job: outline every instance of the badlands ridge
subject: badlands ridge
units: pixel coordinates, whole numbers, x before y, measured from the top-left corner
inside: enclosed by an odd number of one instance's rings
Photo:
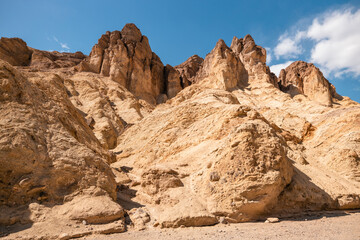
[[[148,40],[134,24],[128,24],[120,31],[108,32],[102,36],[87,57],[80,52],[70,53],[49,52],[33,49],[19,38],[0,38],[0,223],[4,238],[65,239],[97,233],[123,232],[131,228],[138,230],[155,227],[168,228],[214,225],[220,222],[232,223],[265,219],[272,216],[280,217],[310,211],[360,208],[360,104],[337,94],[335,88],[313,64],[300,61],[293,63],[281,72],[279,78],[272,73],[266,63],[266,50],[255,43],[250,34],[241,39],[234,37],[230,47],[221,39],[204,60],[196,54],[178,66],[165,65],[151,49]]]

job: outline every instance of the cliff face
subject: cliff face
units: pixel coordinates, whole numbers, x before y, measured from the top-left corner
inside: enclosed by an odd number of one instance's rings
[[[0,39],[0,225],[38,223],[26,230],[10,234],[10,238],[21,236],[33,237],[41,231],[48,238],[59,238],[61,232],[67,231],[69,237],[97,233],[123,232],[127,226],[142,229],[151,226],[171,227],[212,225],[218,223],[221,217],[230,223],[260,219],[269,215],[283,215],[308,210],[360,208],[360,121],[360,104],[340,96],[314,65],[303,62],[295,62],[281,72],[279,79],[266,67],[266,50],[256,45],[250,34],[240,39],[235,36],[229,48],[221,39],[204,59],[194,55],[178,66],[163,65],[159,57],[152,52],[148,40],[134,24],[128,24],[120,31],[108,32],[101,37],[88,56],[79,53],[63,53],[42,51],[30,48],[20,39]]]
[[[288,93],[292,96],[299,94],[304,94],[310,99],[318,102],[325,105],[330,106],[332,105],[332,98],[339,98],[333,86],[323,75],[319,69],[312,64],[301,61],[297,61],[288,66],[287,68],[282,70],[280,74],[279,79],[282,91]]]
[[[78,70],[99,73],[103,76],[109,76],[112,80],[117,82],[134,94],[135,97],[145,100],[152,104],[161,103],[166,95],[168,99],[174,97],[182,88],[180,76],[176,73],[168,74],[172,72],[170,66],[165,67],[158,56],[152,52],[147,37],[141,34],[140,30],[133,24],[128,24],[120,31],[108,32],[101,37],[98,42],[93,48],[88,58],[80,64]]]

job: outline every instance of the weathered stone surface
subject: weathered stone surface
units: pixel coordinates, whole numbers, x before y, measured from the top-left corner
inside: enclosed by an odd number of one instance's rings
[[[0,59],[6,61],[14,66],[30,66],[32,70],[60,68],[66,68],[75,66],[81,62],[86,56],[82,52],[70,53],[61,52],[54,51],[52,52],[39,50],[28,47],[26,43],[22,40],[18,38],[0,38]]]
[[[169,99],[174,97],[183,89],[181,80],[179,72],[175,70],[172,66],[168,65],[166,65],[165,70],[165,79],[167,80],[166,83],[166,90],[167,96]]]
[[[12,65],[17,66],[26,66],[30,64],[32,51],[28,48],[26,43],[21,39],[17,38],[8,38],[2,37],[0,40],[0,59],[6,61]]]
[[[91,130],[86,124],[83,118],[69,100],[59,77],[53,74],[49,74],[42,77],[31,78],[31,81],[10,65],[0,60],[0,150],[0,197],[1,206],[17,206],[30,203],[34,201],[52,203],[62,203],[73,194],[78,194],[92,186],[97,188],[114,199],[116,195],[115,191],[116,187],[114,178],[107,162],[111,162],[111,155],[102,149],[98,141]]]
[[[33,51],[31,60],[14,67],[0,60],[0,224],[7,225],[18,223],[32,225],[28,229],[10,233],[9,238],[44,238],[49,239],[79,237],[95,233],[124,232],[127,227],[139,230],[149,227],[178,227],[212,225],[221,222],[237,222],[264,219],[270,216],[283,217],[306,210],[351,209],[360,207],[359,162],[360,105],[346,97],[337,96],[334,86],[321,78],[321,72],[309,63],[296,63],[280,77],[281,89],[277,84],[277,79],[266,66],[266,51],[257,45],[249,35],[242,39],[234,38],[230,49],[221,39],[204,60],[195,55],[177,67],[164,66],[156,54],[152,53],[147,39],[134,24],[129,24],[121,31],[108,32],[101,37],[88,58],[79,53],[51,53],[32,49],[15,39],[23,48],[19,53],[13,50],[12,64],[18,64],[27,50]],[[302,93],[291,96],[284,84],[294,85]],[[328,95],[333,104],[331,108],[326,105]]]
[[[261,119],[260,115],[254,118],[251,110],[239,104],[234,103],[232,94],[222,90],[201,90],[194,85],[187,88],[176,96],[170,103],[160,109],[154,110],[152,114],[142,120],[141,125],[131,128],[121,136],[117,151],[124,149],[135,149],[123,156],[113,165],[129,163],[135,169],[141,169],[141,166],[162,164],[166,166],[179,165],[185,165],[178,174],[186,177],[180,182],[176,177],[176,172],[169,171],[145,176],[153,176],[150,182],[156,185],[146,184],[139,191],[139,199],[146,200],[149,195],[155,199],[159,199],[162,209],[166,206],[177,206],[177,210],[172,210],[171,221],[162,214],[162,220],[166,226],[177,219],[173,216],[181,214],[185,226],[189,225],[193,218],[184,214],[183,201],[189,201],[186,205],[187,211],[192,212],[197,211],[196,202],[200,202],[205,210],[203,216],[222,215],[236,222],[253,219],[262,214],[270,207],[276,204],[277,197],[291,180],[292,172],[292,167],[285,154],[285,147],[281,138],[274,129]],[[216,172],[216,179],[211,180],[211,176]],[[193,91],[202,93],[191,96]],[[187,200],[175,196],[186,196]],[[157,178],[163,184],[157,184]],[[181,99],[188,99],[180,103]],[[151,186],[154,190],[149,192]],[[179,185],[182,181],[184,186]],[[261,148],[256,148],[261,144]]]
[[[37,49],[32,49],[31,61],[29,65],[32,69],[37,69],[37,70],[41,69],[64,68],[72,67],[77,65],[86,57],[83,53],[79,52],[73,53],[68,53],[62,52],[62,53],[55,51],[52,52],[36,50]]]
[[[302,94],[306,95],[310,99],[316,101],[327,106],[332,106],[332,98],[337,96],[335,89],[322,74],[319,69],[312,64],[301,61],[296,61],[288,66],[286,69],[281,70],[279,77],[279,81],[281,86],[281,90],[290,94],[292,97],[298,94]]]
[[[117,31],[112,32],[108,32],[101,37],[98,42],[93,48],[88,58],[76,68],[80,71],[90,71],[95,73],[99,73],[104,76],[110,76],[111,79],[117,82],[134,94],[137,98],[145,100],[151,104],[156,105],[158,97],[162,94],[166,94],[168,98],[172,98],[178,92],[184,88],[181,82],[179,73],[169,65],[165,67],[158,56],[151,50],[147,37],[141,34],[140,30],[133,24],[126,24],[121,32]]]
[[[189,85],[191,84],[189,83],[194,83],[196,78],[196,75],[202,66],[204,59],[200,57],[197,55],[193,55],[184,62],[181,64],[174,67],[179,72],[182,79],[183,84],[185,87]]]
[[[278,88],[277,78],[276,78],[275,74],[271,73],[269,68],[266,64],[266,50],[260,46],[256,45],[254,39],[249,35],[245,35],[244,39],[235,37],[233,39],[230,47],[235,54],[239,57],[245,68],[247,72],[248,78],[248,82],[265,82],[269,83]]]
[[[106,196],[81,196],[83,197],[78,197],[69,202],[62,205],[58,211],[59,215],[65,216],[70,219],[85,223],[84,225],[89,224],[102,224],[112,222],[116,220],[120,219],[124,217],[124,211],[122,207],[113,201],[110,197]]]
[[[196,82],[198,82],[211,88],[216,88],[226,90],[232,90],[238,87],[243,87],[247,86],[248,76],[243,64],[233,51],[228,47],[226,45],[224,41],[220,39],[217,43],[215,47],[206,57],[204,61],[201,69],[196,78]]]
[[[105,149],[112,149],[116,147],[117,143],[117,139],[127,126],[140,120],[149,113],[152,109],[146,102],[137,100],[134,96],[118,83],[107,78],[101,78],[98,74],[88,73],[77,73],[64,80],[64,84],[69,97],[75,107],[79,109],[87,121],[88,125],[92,128],[95,135]]]

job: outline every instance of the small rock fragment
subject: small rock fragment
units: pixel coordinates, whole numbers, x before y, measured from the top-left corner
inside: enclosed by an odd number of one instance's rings
[[[279,218],[266,218],[268,219],[264,222],[267,223],[275,223],[279,222]]]

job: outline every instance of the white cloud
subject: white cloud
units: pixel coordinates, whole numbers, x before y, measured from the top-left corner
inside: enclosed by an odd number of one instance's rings
[[[289,36],[288,34],[284,34],[279,37],[279,42],[275,48],[274,51],[276,58],[278,59],[281,57],[289,58],[291,57],[295,57],[302,53],[302,50],[300,44],[299,44],[302,39],[307,35],[304,31],[299,31],[293,36]]]
[[[311,61],[318,64],[322,68],[338,77],[344,74],[349,73],[359,76],[360,72],[360,9],[354,12],[348,9],[330,12],[319,18],[314,19],[313,23],[309,28],[307,34],[308,37],[316,41],[315,45],[311,51]]]
[[[54,36],[53,37],[54,41],[58,43],[59,44],[61,48],[60,52],[69,52],[70,48],[67,43],[63,43],[58,40],[59,39]]]
[[[356,76],[360,76],[360,9],[355,10],[347,8],[348,9],[340,9],[325,13],[317,17],[308,25],[301,29],[297,28],[293,35],[286,33],[280,36],[278,43],[274,50],[276,58],[290,59],[298,56],[304,52],[302,45],[304,39],[311,40],[311,44],[309,53],[310,58],[306,60],[312,62],[319,66],[325,75],[331,75],[335,77],[339,77],[345,74],[352,74]]]
[[[272,72],[276,74],[276,76],[279,76],[281,70],[284,69],[292,63],[294,61],[286,61],[288,62],[283,63],[270,66],[271,73]]]
[[[70,50],[70,49],[66,43],[60,43],[60,44],[63,49]]]

